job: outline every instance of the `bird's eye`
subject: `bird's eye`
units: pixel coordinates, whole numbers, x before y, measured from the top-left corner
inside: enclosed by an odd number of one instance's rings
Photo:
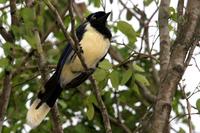
[[[94,20],[97,18],[93,15],[92,18]]]

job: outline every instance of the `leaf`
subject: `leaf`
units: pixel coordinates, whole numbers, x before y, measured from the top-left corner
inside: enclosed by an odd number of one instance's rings
[[[169,8],[169,13],[170,17],[173,21],[177,22],[177,13],[175,9],[176,8],[170,7]]]
[[[133,70],[129,69],[127,71],[122,74],[122,78],[121,83],[122,85],[126,84],[129,79],[130,79],[132,75],[132,71]]]
[[[134,74],[136,80],[141,82],[142,83],[147,86],[151,85],[150,84],[146,77],[144,75],[136,73],[137,74]]]
[[[58,103],[63,107],[61,108],[65,108],[63,109],[67,108],[67,105],[65,101],[61,100],[60,99]]]
[[[87,97],[87,102],[91,104],[94,103],[92,104],[98,105],[95,97],[92,93],[91,95]]]
[[[112,68],[112,64],[106,59],[102,61],[99,65],[99,67],[103,69],[108,70],[111,68]]]
[[[127,20],[131,20],[133,16],[131,12],[128,10],[127,9],[127,13],[126,16]]]
[[[96,7],[100,7],[101,3],[101,0],[94,0],[96,1],[92,1],[94,2],[94,6]]]
[[[113,70],[110,75],[110,77],[113,88],[116,88],[117,90],[119,83],[119,76],[120,76],[118,71],[114,70]]]
[[[39,29],[43,30],[41,29],[43,29],[44,20],[43,16],[38,16],[37,18],[37,22]]]
[[[152,2],[154,0],[144,0],[144,4],[145,6],[149,6]]]
[[[31,47],[35,49],[36,47],[36,40],[37,38],[33,35],[27,36],[29,35],[25,35],[24,37],[28,43],[29,43]]]
[[[1,58],[0,61],[0,67],[6,67],[9,63],[8,59],[6,58]]]
[[[0,0],[0,3],[3,4],[7,2],[7,0]]]
[[[136,64],[133,64],[133,67],[135,71],[140,72],[145,72],[143,68]]]
[[[21,14],[25,23],[32,21],[33,22],[35,14],[34,16],[34,12],[32,8],[23,8],[21,12]]]
[[[199,112],[200,112],[200,100],[199,98],[196,102],[196,106]]]
[[[92,120],[94,116],[94,109],[93,104],[88,104],[87,107],[87,113],[86,113],[89,120]]]
[[[3,43],[2,49],[3,47],[4,53],[6,56],[12,55],[11,54],[12,51],[10,50],[13,48],[13,44],[8,42],[7,41],[4,45]]]
[[[97,81],[101,81],[105,79],[106,78],[108,74],[105,70],[101,69],[97,69],[93,75],[94,75],[94,77]]]
[[[133,25],[131,25],[128,23],[124,21],[119,21],[118,23],[117,21],[117,26],[118,28],[122,33],[126,35],[130,43],[134,43],[136,40],[136,33],[132,26]]]
[[[184,129],[182,128],[180,128],[178,132],[179,133],[186,133]]]

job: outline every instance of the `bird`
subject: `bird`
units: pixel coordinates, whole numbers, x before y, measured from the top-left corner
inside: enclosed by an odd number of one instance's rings
[[[107,26],[107,19],[111,12],[98,11],[87,16],[85,21],[81,24],[80,24],[76,30],[76,35],[78,39],[80,48],[86,64],[88,68],[88,71],[84,69],[79,58],[73,48],[72,44],[68,43],[64,49],[57,64],[56,70],[50,78],[44,85],[44,90],[39,92],[36,99],[32,103],[27,113],[26,118],[27,124],[32,128],[36,128],[42,121],[46,116],[50,110],[54,105],[56,101],[59,97],[62,91],[65,89],[75,88],[85,81],[95,70],[98,66],[99,62],[101,62],[105,57],[109,49],[111,42],[112,35],[111,32]]]

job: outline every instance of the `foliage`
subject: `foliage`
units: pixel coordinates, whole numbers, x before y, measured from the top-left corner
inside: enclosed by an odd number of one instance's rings
[[[117,122],[111,120],[111,124],[113,133],[121,133],[125,131],[116,123],[122,123],[128,127],[131,131],[139,131],[142,126],[142,119],[151,119],[152,113],[152,107],[153,103],[149,102],[140,91],[141,87],[136,84],[137,80],[149,89],[148,90],[152,95],[156,95],[159,86],[156,82],[155,72],[159,71],[154,66],[159,65],[158,56],[152,54],[157,54],[157,49],[144,38],[152,36],[143,34],[145,26],[143,22],[147,22],[149,18],[145,18],[142,13],[148,13],[135,5],[129,10],[124,7],[122,9],[113,9],[123,13],[118,14],[118,18],[116,22],[114,16],[111,16],[109,26],[113,34],[113,39],[112,46],[122,58],[122,62],[116,59],[110,54],[101,62],[93,75],[100,89],[101,94],[106,106],[110,117],[113,117]],[[18,17],[19,24],[15,25],[10,25],[10,10],[7,8],[1,10],[0,25],[4,27],[13,34],[15,42],[8,42],[1,36],[1,49],[3,53],[0,59],[0,80],[3,81],[6,71],[16,71],[16,75],[12,77],[12,91],[9,103],[5,117],[4,125],[2,131],[3,133],[18,132],[25,132],[26,128],[26,116],[27,108],[30,104],[30,100],[34,98],[42,85],[41,76],[39,71],[37,62],[38,58],[38,54],[36,51],[36,43],[37,39],[33,33],[36,28],[39,31],[42,44],[48,62],[47,65],[49,74],[53,72],[60,55],[67,43],[63,34],[56,24],[54,16],[42,1],[35,1],[34,7],[27,7],[24,0],[17,0],[17,8],[16,13]],[[65,132],[84,133],[105,132],[101,115],[95,96],[92,91],[90,82],[88,81],[76,88],[63,91],[58,104],[62,126]],[[174,101],[171,105],[176,117],[185,114],[184,110],[179,108],[182,104],[183,93],[179,88],[175,93]],[[65,14],[63,18],[64,23],[70,32],[70,18],[68,13],[64,13],[69,2],[65,0],[53,1],[60,13]],[[32,133],[40,132],[45,133],[49,133],[52,129],[52,124],[49,116],[44,120],[38,128],[30,131]],[[103,3],[101,0],[88,0],[86,7],[102,9]],[[177,23],[177,12],[175,8],[170,7],[170,17],[171,23]],[[144,8],[148,8],[152,4],[159,4],[151,0],[144,0],[143,3]],[[89,11],[83,5],[76,5],[80,9],[83,16],[87,15]],[[76,27],[81,24],[81,19],[76,15]],[[10,3],[6,0],[0,0],[2,7]],[[154,20],[149,20],[158,30],[158,26],[154,16]],[[187,117],[181,117],[176,120],[188,125],[183,119]],[[196,104],[197,110],[200,111],[200,98]],[[0,92],[2,94],[3,83],[0,81]],[[178,132],[182,133],[187,132],[181,127]],[[121,6],[120,2],[116,2],[110,0],[110,4],[116,3]],[[135,19],[135,14],[141,18],[140,21]],[[155,37],[151,43],[158,43]],[[173,26],[169,31],[175,33]],[[10,64],[10,58],[15,62]],[[34,51],[32,55],[28,55],[32,51]],[[115,15],[115,10],[111,12]],[[149,49],[150,45],[154,49]]]

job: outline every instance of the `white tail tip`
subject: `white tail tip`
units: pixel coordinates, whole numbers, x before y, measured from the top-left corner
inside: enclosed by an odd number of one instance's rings
[[[40,101],[40,99],[36,99],[32,104],[30,108],[27,113],[26,120],[27,120],[27,124],[32,128],[34,128],[38,126],[42,121],[50,110],[50,107],[45,103],[43,103],[37,110],[36,107],[39,103]]]

